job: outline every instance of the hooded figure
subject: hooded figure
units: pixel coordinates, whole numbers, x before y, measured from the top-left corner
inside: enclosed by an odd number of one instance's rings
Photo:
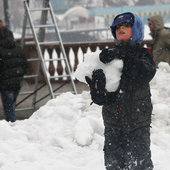
[[[148,19],[148,24],[150,28],[151,33],[149,34],[152,36],[153,40],[153,46],[152,50],[154,58],[155,61],[158,66],[158,63],[162,61],[164,62],[168,62],[170,65],[170,31],[164,28],[164,22],[162,16],[158,16],[160,15],[156,16],[153,16]]]
[[[15,110],[15,105],[18,94],[20,90],[24,74],[26,73],[27,63],[26,57],[22,48],[18,45],[17,45],[6,26],[2,26],[1,28],[0,26],[0,89],[2,102],[5,115],[7,121],[15,122],[16,121]]]
[[[155,74],[156,70],[152,55],[147,49],[142,47],[140,43],[143,39],[144,30],[142,20],[135,14],[128,12],[116,16],[112,24],[111,29],[115,42],[115,46],[111,49],[103,49],[99,56],[100,60],[107,65],[113,60],[117,58],[122,59],[124,63],[119,87],[116,92],[108,92],[105,87],[106,79],[102,69],[93,71],[92,80],[86,77],[86,80],[90,87],[91,97],[94,103],[103,106],[102,111],[105,129],[104,135],[105,137],[104,152],[106,170],[153,170],[153,165],[151,160],[150,141],[150,129],[152,109],[151,96],[149,83]]]
[[[126,12],[128,13],[121,14],[116,16],[112,24],[111,29],[112,34],[116,41],[117,41],[115,30],[116,30],[116,26],[122,24],[127,23],[125,24],[130,24],[132,27],[132,34],[131,41],[135,42],[139,42],[143,41],[144,35],[144,26],[142,21],[138,15],[130,13],[131,12]]]

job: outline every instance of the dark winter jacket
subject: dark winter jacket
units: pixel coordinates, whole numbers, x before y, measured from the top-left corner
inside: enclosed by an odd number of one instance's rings
[[[117,55],[115,58],[123,59],[124,63],[124,68],[123,66],[122,74],[119,87],[119,93],[114,96],[112,102],[111,100],[103,103],[103,112],[104,125],[107,127],[123,127],[126,129],[135,127],[135,128],[139,126],[150,125],[151,121],[152,108],[150,88],[149,85],[150,80],[152,79],[156,71],[152,56],[150,52],[145,48],[141,47],[138,43],[118,43],[113,50],[113,56]]]
[[[152,33],[151,31],[151,35],[153,39],[153,50],[152,48],[154,58],[157,65],[160,61],[167,62],[170,64],[170,31],[164,28],[164,22],[162,16],[153,16],[148,19],[149,20],[153,22],[155,26],[155,29]]]
[[[132,38],[127,42],[121,42],[117,40],[116,36],[114,27],[112,27],[112,32],[115,39],[115,45],[113,49],[103,49],[99,56],[100,61],[107,65],[107,63],[111,62],[113,59],[118,58],[123,60],[123,68],[120,82],[119,87],[115,92],[108,92],[106,88],[106,79],[102,69],[96,70],[93,72],[91,81],[86,78],[86,81],[90,84],[91,96],[94,103],[101,105],[103,105],[102,111],[104,122],[105,127],[113,127],[122,128],[125,130],[136,128],[143,126],[150,126],[151,120],[152,108],[150,88],[149,83],[155,74],[156,70],[152,55],[149,50],[140,46],[140,43],[143,39],[143,35],[144,29],[142,20],[136,15],[132,14],[134,17],[134,22],[132,28]],[[113,26],[117,27],[116,26],[113,22]]]
[[[22,80],[23,80],[23,76],[26,72],[27,63],[25,55],[23,49],[18,45],[17,45],[15,41],[11,38],[6,37],[6,39],[0,39],[0,90],[10,90],[20,89]]]

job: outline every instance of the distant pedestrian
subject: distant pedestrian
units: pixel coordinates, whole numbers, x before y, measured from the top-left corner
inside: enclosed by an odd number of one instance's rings
[[[26,72],[27,61],[26,60],[23,49],[18,45],[16,43],[12,37],[7,27],[4,26],[0,27],[0,90],[4,113],[7,121],[16,122],[15,107],[16,100],[20,90],[23,78],[23,76]]]
[[[153,44],[152,51],[154,58],[156,64],[158,65],[161,61],[170,63],[170,30],[167,30],[164,26],[164,22],[162,16],[156,15],[149,18],[148,19],[148,25],[150,29],[151,33],[149,34],[152,36],[153,40]]]
[[[143,41],[144,33],[143,23],[141,19],[138,15],[128,12],[117,15],[114,19],[111,28],[112,33],[115,40],[115,46],[110,49],[103,49],[99,56],[100,61],[104,63],[106,68],[109,64],[109,63],[115,59],[121,59],[123,62],[123,68],[120,83],[118,89],[114,92],[108,92],[106,88],[106,78],[102,69],[95,70],[92,75],[92,79],[85,77],[90,87],[90,91],[93,102],[99,105],[103,105],[102,112],[104,122],[105,130],[104,134],[105,138],[104,149],[105,165],[107,170],[153,170],[153,164],[151,159],[150,140],[150,130],[152,110],[151,96],[149,83],[155,75],[156,70],[152,55],[149,50],[141,46],[141,41]]]

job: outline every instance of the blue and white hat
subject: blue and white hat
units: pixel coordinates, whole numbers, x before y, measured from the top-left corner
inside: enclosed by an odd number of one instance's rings
[[[139,42],[143,41],[144,35],[144,26],[142,21],[140,17],[137,15],[130,12],[126,12],[121,14],[120,14],[115,17],[112,24],[110,28],[111,28],[111,30],[112,34],[115,39],[116,40],[117,40],[115,32],[116,30],[116,26],[122,24],[127,23],[131,25],[132,27],[132,37],[131,41],[135,42]]]
[[[115,32],[117,24],[118,25],[126,23],[130,24],[132,27],[134,23],[134,15],[132,13],[128,12],[124,13],[123,13],[116,16],[112,24],[111,29],[113,36],[116,37]]]

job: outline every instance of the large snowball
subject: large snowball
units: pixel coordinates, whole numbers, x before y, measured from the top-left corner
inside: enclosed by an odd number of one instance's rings
[[[86,53],[84,57],[84,62],[80,63],[77,68],[74,75],[78,80],[84,83],[86,83],[85,78],[85,76],[92,77],[92,72],[97,69],[101,69],[104,71],[106,78],[106,89],[110,92],[116,91],[119,85],[120,80],[122,72],[123,65],[123,61],[119,59],[115,59],[111,61],[112,62],[106,64],[102,63],[99,59],[99,53],[102,51],[98,50],[96,52]]]

